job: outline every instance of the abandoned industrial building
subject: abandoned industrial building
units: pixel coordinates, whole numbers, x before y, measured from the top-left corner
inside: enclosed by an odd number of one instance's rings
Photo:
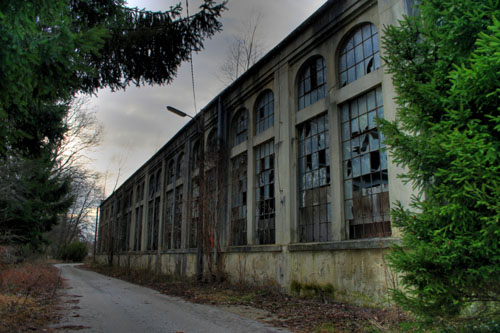
[[[394,119],[396,111],[391,77],[384,70],[381,43],[384,27],[395,23],[412,10],[412,0],[330,0],[245,73],[220,93],[101,205],[98,229],[97,260],[131,268],[140,268],[187,278],[211,274],[222,274],[231,281],[259,285],[272,285],[286,292],[300,292],[301,286],[328,286],[335,299],[352,303],[378,305],[384,304],[392,278],[383,258],[390,246],[398,240],[398,230],[391,227],[390,208],[396,200],[407,203],[412,191],[396,177],[402,170],[395,166],[384,149],[384,138],[377,128],[377,118]]]

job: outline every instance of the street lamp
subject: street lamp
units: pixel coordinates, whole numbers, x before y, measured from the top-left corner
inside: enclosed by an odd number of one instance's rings
[[[204,164],[203,160],[204,156],[204,133],[201,114],[196,119],[188,114],[178,109],[171,106],[166,106],[167,110],[181,117],[188,117],[196,121],[196,128],[197,132],[200,136],[200,156],[199,160],[201,161],[199,168],[199,187],[198,212],[197,235],[197,257],[196,274],[197,280],[201,281],[203,277],[203,202],[200,202],[200,199],[203,200],[204,186]]]
[[[193,117],[182,111],[178,109],[171,106],[166,106],[167,110],[181,117],[186,117],[186,116],[192,119],[194,119]]]

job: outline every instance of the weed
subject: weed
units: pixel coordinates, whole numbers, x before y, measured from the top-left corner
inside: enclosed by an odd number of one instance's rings
[[[61,280],[57,269],[46,264],[40,263],[25,263],[20,265],[5,265],[0,272],[0,332],[5,332],[18,331],[26,329],[36,329],[43,327],[50,318],[51,310],[55,303],[56,299],[56,292],[61,285]]]

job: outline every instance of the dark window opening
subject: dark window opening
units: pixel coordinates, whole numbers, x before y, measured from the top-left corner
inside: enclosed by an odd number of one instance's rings
[[[329,146],[328,119],[327,115],[321,115],[310,120],[305,123],[300,125],[298,129],[299,137],[299,168],[298,172],[299,178],[299,242],[321,242],[331,240],[331,209],[330,186],[330,165]]]
[[[256,215],[257,224],[256,243],[259,244],[271,244],[275,243],[275,208],[274,185],[274,141],[269,141],[269,142],[262,144],[256,148],[256,206],[257,210]]]
[[[386,153],[382,150],[385,146],[376,126],[376,117],[383,118],[382,89],[379,87],[341,106],[342,137],[344,176],[345,219],[349,229],[349,238],[353,239],[377,237],[387,237],[391,235],[388,189],[387,158]]]
[[[240,110],[236,115],[233,121],[233,146],[236,146],[246,141],[248,137],[248,112],[245,110]]]
[[[247,154],[245,153],[232,160],[232,185],[231,208],[231,239],[230,244],[234,246],[247,244]]]
[[[273,126],[274,120],[274,96],[271,90],[267,90],[259,96],[258,100],[256,104],[257,105],[256,120],[256,132],[257,134]]]
[[[322,57],[315,57],[307,62],[299,75],[298,84],[298,110],[308,107],[326,96],[326,68],[324,60]]]

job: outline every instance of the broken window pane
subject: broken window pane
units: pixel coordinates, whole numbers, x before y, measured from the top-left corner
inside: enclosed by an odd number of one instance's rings
[[[369,133],[370,143],[370,151],[374,151],[379,149],[379,135],[378,131],[374,130],[376,131],[372,131]]]
[[[368,129],[372,129],[376,127],[377,126],[376,121],[376,116],[377,118],[376,111],[372,111],[368,113]]]
[[[300,192],[299,205],[299,240],[302,242],[311,242],[326,241],[331,239],[329,226],[331,222],[329,213],[327,206],[330,201],[329,191],[330,177],[329,162],[330,164],[329,147],[328,124],[327,115],[323,115],[314,118],[300,125],[298,129],[298,133],[309,132],[307,136],[299,136],[299,147],[303,141],[306,146],[311,142],[311,150],[305,149],[299,152],[299,188]],[[301,160],[305,160],[305,170],[300,166]],[[321,230],[325,230],[326,234],[321,233]]]
[[[342,87],[348,84],[380,67],[379,49],[378,42],[378,36],[376,27],[372,24],[366,23],[353,31],[348,39],[347,39],[340,52],[338,64],[338,68],[341,87]]]
[[[256,166],[261,166],[256,168],[256,177],[257,181],[256,196],[256,218],[257,222],[256,225],[257,229],[256,240],[257,244],[271,244],[275,242],[274,236],[275,234],[274,216],[275,212],[274,201],[274,143],[272,141],[260,145],[256,149]]]
[[[378,111],[383,115],[383,106],[378,103],[382,93],[380,87],[342,105],[342,109],[347,106],[350,114],[349,120],[345,120],[342,115],[342,129],[346,123],[351,125],[351,137],[342,136],[344,179],[345,221],[349,229],[350,239],[374,237],[385,237],[391,235],[389,215],[382,212],[389,210],[388,199],[386,204],[385,198],[388,192],[387,157],[385,152],[380,151],[382,136],[376,129],[375,115]],[[352,148],[351,153],[346,149],[350,144]],[[361,129],[353,128],[359,122]],[[367,114],[363,113],[368,109],[377,111],[371,111]],[[356,109],[351,107],[357,105]],[[369,128],[370,132],[366,133]]]
[[[326,66],[322,57],[316,57],[309,60],[305,65],[299,77],[298,92],[299,110],[314,103],[325,96],[326,78]],[[303,98],[304,103],[300,103]]]
[[[360,131],[361,133],[365,132],[368,128],[368,116],[367,114],[363,114],[363,115],[359,117],[359,121]]]
[[[362,165],[362,175],[365,175],[370,173],[371,166],[370,161],[370,154],[366,154],[362,155],[361,163]]]
[[[246,245],[247,242],[246,237],[246,228],[247,204],[246,200],[247,186],[247,155],[245,152],[232,160],[231,177],[232,188],[231,205],[231,245]]]

